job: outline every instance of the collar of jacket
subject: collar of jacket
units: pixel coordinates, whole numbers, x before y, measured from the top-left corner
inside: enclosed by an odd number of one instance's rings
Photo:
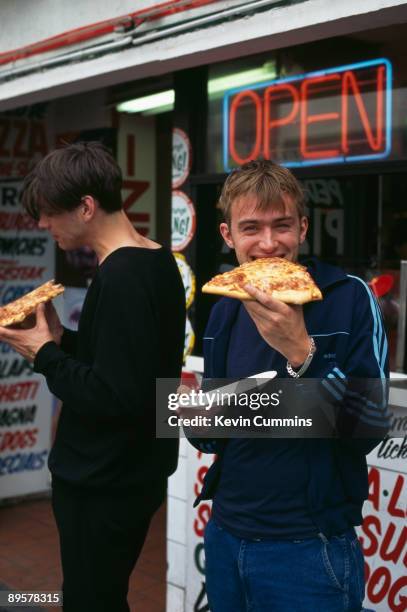
[[[335,284],[342,281],[347,280],[347,275],[341,268],[322,262],[317,257],[299,257],[299,263],[307,267],[308,272],[310,273],[318,287],[323,291]]]

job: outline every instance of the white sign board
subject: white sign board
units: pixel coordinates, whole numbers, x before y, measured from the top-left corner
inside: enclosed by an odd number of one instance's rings
[[[187,480],[187,506],[188,510],[187,517],[187,558],[186,565],[187,569],[186,598],[186,605],[185,610],[193,610],[197,612],[209,612],[205,584],[205,560],[203,538],[204,530],[211,513],[211,501],[203,501],[194,509],[193,503],[201,489],[204,478],[215,456],[202,453],[191,446],[188,449]]]
[[[188,177],[190,172],[192,161],[192,150],[189,138],[185,132],[178,128],[173,128],[172,153],[172,188],[176,189],[182,185]]]
[[[185,249],[194,237],[196,225],[196,217],[194,205],[188,196],[184,193],[180,191],[172,191],[172,219],[171,242],[172,251],[181,251]]]
[[[377,612],[401,612],[407,610],[407,451],[407,437],[403,439],[393,438],[385,441],[368,456],[369,470],[369,497],[364,506],[364,522],[358,531],[365,559],[365,574],[367,579],[365,607],[373,609]]]
[[[53,397],[49,392],[44,377],[33,372],[29,363],[6,344],[0,342],[0,498],[7,498],[47,490],[49,481],[47,460],[50,444],[50,434]],[[20,181],[4,181],[0,185],[0,307],[20,297],[54,276],[54,242],[48,234],[38,229],[36,224],[23,213],[19,200],[21,185]]]

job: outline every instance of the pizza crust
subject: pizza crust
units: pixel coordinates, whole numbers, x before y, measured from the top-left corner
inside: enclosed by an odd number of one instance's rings
[[[297,290],[295,291],[291,290],[277,291],[273,291],[271,297],[286,303],[301,305],[317,299],[322,299],[318,297],[314,297],[315,294],[310,290],[303,289],[305,290]]]
[[[219,295],[236,298],[245,301],[254,301],[256,300],[242,289],[241,291],[234,289],[229,289],[226,287],[219,287],[213,286],[207,283],[202,287],[202,292],[205,293]]]
[[[51,280],[38,287],[37,288],[14,301],[1,308],[0,309],[0,326],[5,327],[20,323],[25,320],[25,318],[34,312],[39,304],[44,303],[54,298],[59,295],[64,291],[64,287],[59,284],[55,284],[53,280]]]
[[[289,304],[303,304],[316,300],[322,300],[322,294],[307,270],[304,266],[284,259],[276,257],[272,258],[263,258],[247,262],[236,268],[216,276],[202,287],[202,292],[250,301],[255,299],[244,291],[243,285],[249,284],[273,298]]]

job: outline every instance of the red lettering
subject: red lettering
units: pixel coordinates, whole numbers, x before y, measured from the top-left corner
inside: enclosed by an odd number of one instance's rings
[[[149,223],[150,219],[150,214],[148,213],[138,213],[134,212],[130,211],[132,212],[126,212],[127,216],[132,223]]]
[[[199,505],[197,512],[197,516],[198,518],[194,520],[194,530],[197,536],[203,537],[205,528],[209,520],[211,513],[211,509],[210,504],[204,503]]]
[[[371,468],[369,472],[368,478],[369,486],[369,494],[368,499],[372,504],[375,510],[379,512],[380,498],[380,471],[376,468]]]
[[[264,156],[266,159],[270,159],[270,136],[271,130],[279,126],[287,125],[292,122],[298,113],[299,101],[299,94],[297,89],[292,85],[287,83],[285,84],[275,85],[267,88],[264,93]],[[292,106],[290,112],[285,116],[270,120],[271,112],[271,100],[276,98],[277,96],[281,98],[291,98],[292,102]]]
[[[4,162],[0,163],[0,175],[8,177],[13,175],[13,165],[14,165],[12,161],[8,161],[10,162]],[[1,141],[1,135],[0,137],[0,143]],[[1,152],[0,150],[0,154],[1,156]]]
[[[384,599],[389,589],[391,582],[391,575],[389,570],[385,567],[380,567],[375,569],[370,578],[369,582],[367,586],[367,594],[370,601],[375,604],[378,603]]]
[[[44,122],[29,122],[24,119],[18,119],[10,120],[1,118],[0,121],[0,156],[5,157],[28,158],[36,153],[40,154],[45,157],[48,151],[46,129]],[[28,167],[26,162],[23,166],[18,165],[22,173],[27,172]],[[12,135],[12,142],[11,147],[6,148],[6,143]]]
[[[127,137],[127,176],[134,176],[135,172],[135,151],[136,153],[135,134],[128,134]]]
[[[407,609],[407,597],[402,595],[398,598],[398,602],[396,599],[402,589],[407,586],[407,577],[403,576],[396,580],[390,589],[388,596],[388,600],[389,606],[392,612],[405,612]]]
[[[0,280],[32,280],[41,279],[45,271],[45,267],[34,267],[28,266],[16,267],[7,263],[0,262]],[[0,213],[0,228],[2,215],[6,213]]]
[[[243,90],[230,97],[228,116],[228,152],[234,164],[242,164],[259,157],[261,151],[266,159],[278,157],[291,161],[343,158],[348,155],[364,156],[384,151],[386,142],[386,66],[382,64],[374,67],[369,66],[306,77],[293,77],[287,82],[275,82],[261,88]],[[285,127],[288,139],[280,137]]]
[[[37,441],[38,430],[36,427],[35,429],[23,431],[7,431],[3,433],[0,432],[0,452],[7,450],[13,451],[19,449],[30,448],[35,445]]]
[[[128,180],[124,180],[122,185],[123,190],[130,190],[129,195],[124,199],[123,206],[124,210],[129,209],[142,195],[148,188],[151,182],[146,181]]]
[[[25,400],[34,398],[39,387],[39,381],[27,381],[22,383],[8,384],[0,385],[0,402],[12,402]]]
[[[365,517],[362,527],[362,530],[366,536],[370,538],[370,545],[366,547],[364,544],[364,538],[362,535],[360,538],[362,549],[365,556],[369,556],[373,555],[377,552],[378,548],[378,539],[376,535],[370,530],[371,526],[376,528],[378,535],[381,535],[381,527],[380,520],[375,516],[372,515]]]
[[[32,430],[29,430],[26,432],[27,446],[30,447],[34,446],[36,444],[37,440],[38,429],[36,428]]]
[[[396,531],[396,526],[394,523],[390,523],[387,529],[382,542],[380,550],[380,555],[384,561],[392,561],[395,563],[397,563],[403,551],[405,545],[407,541],[407,527],[404,527],[393,549],[393,551],[389,552],[388,551],[389,546]]]
[[[29,156],[29,151],[22,148],[24,141],[26,139],[27,129],[28,125],[26,120],[22,119],[13,121],[13,126],[16,130],[16,134],[15,139],[13,150],[13,156],[16,157],[25,158]]]
[[[16,213],[0,212],[0,229],[11,230],[37,230],[37,222],[33,219],[31,219],[28,215],[20,213]]]
[[[376,111],[376,140],[374,139],[373,132],[360,91],[355,75],[353,71],[345,71],[342,82],[342,148],[345,154],[349,153],[348,132],[348,114],[349,102],[351,98],[349,94],[352,89],[353,95],[368,141],[369,145],[373,151],[379,151],[383,145],[383,127],[384,123],[383,114],[384,102],[383,104],[384,88],[384,80],[385,70],[384,66],[378,67],[376,86],[377,86],[376,97],[377,104]]]
[[[229,149],[232,156],[236,163],[240,165],[258,157],[261,149],[262,129],[262,105],[261,100],[258,94],[251,90],[246,90],[239,93],[232,101],[230,109],[229,123],[230,127],[229,134]],[[235,147],[236,139],[236,116],[239,106],[245,98],[253,101],[256,115],[255,124],[255,142],[251,151],[248,156],[244,158],[239,155]]]
[[[396,507],[398,502],[400,498],[404,483],[404,478],[400,473],[397,478],[396,483],[391,496],[388,507],[388,511],[392,516],[397,517],[404,518],[406,515],[404,508]]]
[[[29,148],[31,154],[39,153],[44,157],[48,152],[46,131],[44,123],[40,122],[31,122],[30,139],[30,143]]]
[[[333,74],[304,80],[301,85],[301,117],[300,140],[300,151],[304,159],[311,159],[335,157],[340,154],[340,149],[323,149],[316,151],[309,151],[307,145],[307,126],[313,123],[326,121],[339,120],[339,112],[324,113],[309,115],[308,110],[309,87],[313,85],[341,80],[340,74]]]
[[[16,172],[17,176],[25,176],[35,164],[35,160],[31,160],[31,163],[28,159],[23,161],[19,161],[19,162],[15,164]]]
[[[197,477],[198,481],[194,486],[194,493],[196,497],[200,494],[204,479],[205,476],[208,471],[208,466],[201,466],[198,471],[197,473]]]

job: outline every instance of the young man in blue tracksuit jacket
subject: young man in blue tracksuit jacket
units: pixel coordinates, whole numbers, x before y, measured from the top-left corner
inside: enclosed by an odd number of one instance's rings
[[[323,300],[298,306],[284,304],[249,286],[244,287],[256,301],[243,303],[236,299],[222,298],[213,308],[204,338],[205,378],[243,378],[263,371],[276,370],[280,378],[303,376],[317,380],[318,396],[309,401],[318,402],[318,397],[338,408],[342,424],[350,420],[374,432],[375,438],[339,436],[333,439],[192,439],[192,443],[204,452],[216,453],[218,457],[208,473],[197,503],[203,499],[213,499],[212,515],[205,532],[206,584],[210,609],[216,612],[360,612],[364,596],[363,556],[353,527],[362,523],[361,507],[368,494],[366,456],[386,432],[387,414],[386,380],[388,376],[387,343],[378,306],[367,285],[360,279],[315,259],[303,262],[323,293]],[[304,241],[308,226],[301,189],[290,171],[267,160],[247,163],[229,176],[222,191],[220,205],[226,219],[219,227],[225,242],[235,249],[239,264],[262,257],[282,257],[296,262],[300,244]]]

